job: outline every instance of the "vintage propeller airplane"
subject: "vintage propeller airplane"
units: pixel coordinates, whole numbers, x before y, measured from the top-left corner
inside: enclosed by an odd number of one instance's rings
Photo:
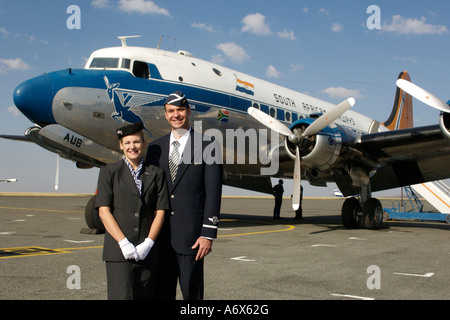
[[[97,50],[91,54],[84,69],[70,69],[48,73],[24,82],[15,89],[14,102],[18,109],[36,125],[25,131],[24,137],[2,135],[2,137],[33,142],[67,159],[74,160],[78,168],[99,167],[121,158],[114,130],[126,123],[144,121],[147,140],[151,141],[167,133],[169,129],[164,117],[163,102],[170,93],[181,89],[188,98],[192,112],[191,119],[196,123],[200,122],[202,131],[213,131],[227,138],[223,143],[224,171],[224,184],[267,193],[272,191],[270,176],[281,178],[293,178],[293,210],[299,206],[301,178],[316,186],[326,186],[326,182],[335,182],[345,197],[357,195],[346,199],[342,208],[342,222],[347,229],[362,226],[374,229],[381,228],[383,211],[380,201],[372,197],[372,192],[450,177],[450,168],[447,164],[450,159],[449,107],[439,103],[429,103],[442,111],[437,125],[412,128],[412,98],[398,87],[391,115],[384,124],[348,109],[355,105],[355,99],[349,97],[337,106],[306,95],[197,58],[185,51],[171,52],[159,48],[155,49],[127,46],[127,37],[120,37],[123,46]],[[89,203],[85,217],[91,228],[102,229],[101,223]],[[410,84],[407,71],[399,74],[399,84]],[[261,174],[263,168],[268,168],[276,163],[276,169],[269,175]],[[261,157],[255,160],[251,155],[253,148]],[[415,88],[411,94],[416,96],[425,93]],[[267,143],[268,131],[274,138]],[[428,94],[428,100],[439,101]]]

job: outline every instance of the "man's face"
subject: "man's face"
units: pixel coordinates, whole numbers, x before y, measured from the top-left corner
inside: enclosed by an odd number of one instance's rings
[[[165,116],[168,122],[172,129],[172,130],[183,129],[188,130],[189,128],[189,117],[191,113],[191,112],[190,108],[184,107],[180,107],[169,104],[165,106]]]

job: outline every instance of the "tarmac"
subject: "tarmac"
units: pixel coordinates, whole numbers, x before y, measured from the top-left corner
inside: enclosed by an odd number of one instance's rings
[[[213,250],[205,259],[205,300],[221,301],[346,300],[450,300],[450,280],[448,273],[450,262],[450,225],[444,222],[408,221],[385,221],[381,230],[356,229],[350,230],[342,227],[340,215],[343,198],[304,198],[303,203],[303,220],[295,220],[288,198],[283,201],[280,220],[272,220],[273,198],[245,198],[223,197],[218,238],[214,241]],[[19,195],[0,194],[0,300],[106,300],[105,266],[101,259],[104,235],[100,234],[84,234],[79,231],[86,227],[84,208],[91,195]],[[397,200],[381,199],[385,207],[396,206]]]

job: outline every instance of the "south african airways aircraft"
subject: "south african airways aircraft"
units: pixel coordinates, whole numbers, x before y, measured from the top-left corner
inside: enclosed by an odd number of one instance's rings
[[[263,139],[259,133],[256,138],[267,142],[268,132],[278,139],[263,144],[245,138],[245,148],[240,148],[237,143],[223,143],[223,157],[231,156],[235,160],[244,155],[245,161],[224,161],[224,184],[265,193],[273,193],[270,177],[293,178],[293,210],[299,207],[301,178],[306,179],[314,186],[326,186],[326,182],[335,182],[346,199],[342,208],[342,223],[347,228],[365,227],[372,229],[380,229],[383,219],[383,209],[379,200],[372,197],[372,192],[446,178],[450,178],[450,117],[450,109],[447,104],[411,83],[407,72],[400,72],[393,109],[387,121],[382,123],[350,110],[356,101],[350,97],[337,106],[303,94],[197,58],[185,51],[171,52],[159,49],[127,46],[127,37],[120,37],[123,46],[97,50],[91,54],[84,69],[70,69],[48,73],[24,82],[15,89],[14,100],[16,107],[36,125],[26,130],[23,137],[3,135],[2,137],[34,142],[40,146],[76,163],[79,168],[99,167],[118,160],[121,156],[115,132],[118,127],[139,121],[144,122],[147,140],[151,141],[169,132],[163,109],[164,100],[170,93],[180,90],[187,96],[192,110],[191,120],[200,122],[202,131],[213,129],[225,136],[231,132],[267,132]],[[413,128],[412,101],[411,95],[442,111],[436,125]],[[90,228],[103,229],[92,205],[86,212],[86,219]],[[265,156],[254,162],[249,160],[250,149],[256,145]],[[277,163],[277,170],[268,175],[261,174],[268,163],[267,158]]]

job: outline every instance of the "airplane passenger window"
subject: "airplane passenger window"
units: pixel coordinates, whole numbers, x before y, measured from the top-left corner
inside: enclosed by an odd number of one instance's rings
[[[139,61],[135,61],[134,63],[133,70],[133,75],[134,75],[141,78],[148,79],[150,78],[150,74],[148,64],[144,62]]]
[[[103,68],[105,69],[118,68],[119,60],[119,58],[93,58],[93,59],[89,67],[90,68]]]
[[[288,112],[286,112],[285,117],[286,121],[289,122],[291,121],[291,114]]]
[[[271,117],[275,118],[276,112],[277,111],[273,108],[270,108],[270,111],[269,112]]]

